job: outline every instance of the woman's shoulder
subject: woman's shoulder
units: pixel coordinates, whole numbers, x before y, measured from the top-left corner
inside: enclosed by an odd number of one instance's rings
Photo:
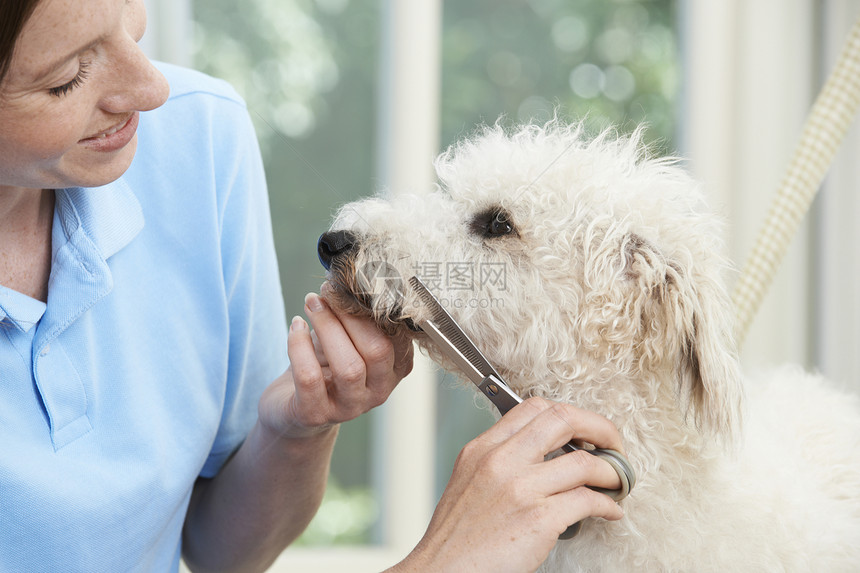
[[[158,67],[170,82],[171,94],[167,102],[160,107],[141,114],[138,132],[138,144],[134,160],[124,177],[147,210],[168,208],[180,213],[187,213],[202,201],[217,200],[219,212],[235,182],[252,178],[254,185],[265,187],[261,158],[252,121],[243,100],[227,82],[190,69],[159,63]]]
[[[204,169],[208,162],[231,163],[256,147],[256,140],[249,112],[243,99],[229,83],[194,70],[160,62],[156,66],[167,77],[170,87],[170,95],[167,101],[158,108],[141,114],[138,151],[134,163],[156,161],[160,168],[173,164],[181,166],[182,171],[187,170],[190,163]]]
[[[165,75],[170,87],[169,99],[160,107],[145,113],[148,119],[141,121],[141,129],[145,132],[150,129],[155,134],[162,135],[169,134],[170,139],[181,133],[195,141],[208,140],[220,141],[225,135],[245,130],[250,123],[249,113],[244,100],[227,81],[213,77],[199,71],[170,64],[155,62],[156,67]],[[183,143],[196,146],[191,140]]]
[[[162,62],[153,62],[156,67],[167,79],[170,86],[170,95],[168,101],[189,97],[212,97],[229,101],[236,103],[244,107],[244,101],[232,86],[227,81],[210,76],[202,72],[188,68]]]

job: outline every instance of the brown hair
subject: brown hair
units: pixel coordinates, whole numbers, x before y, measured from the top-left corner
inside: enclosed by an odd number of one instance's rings
[[[14,53],[15,46],[23,28],[40,0],[3,0],[0,4],[0,86],[7,73]]]

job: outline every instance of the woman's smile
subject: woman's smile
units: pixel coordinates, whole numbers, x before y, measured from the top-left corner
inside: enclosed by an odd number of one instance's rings
[[[94,151],[105,152],[110,152],[115,151],[124,147],[129,143],[136,133],[139,119],[139,112],[133,112],[129,116],[108,129],[86,138],[80,140],[79,143]]]

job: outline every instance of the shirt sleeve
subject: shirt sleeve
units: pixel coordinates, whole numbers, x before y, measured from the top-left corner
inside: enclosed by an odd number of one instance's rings
[[[213,133],[220,226],[223,277],[229,316],[229,350],[226,391],[221,422],[211,451],[201,471],[201,477],[213,477],[242,442],[257,419],[258,402],[263,390],[287,368],[285,314],[273,238],[271,217],[261,154],[251,121],[244,107],[233,103],[233,118],[219,116]]]

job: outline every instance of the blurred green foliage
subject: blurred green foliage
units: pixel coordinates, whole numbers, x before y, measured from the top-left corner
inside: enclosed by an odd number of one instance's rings
[[[195,67],[231,82],[247,101],[263,149],[287,314],[301,314],[304,293],[318,289],[324,275],[316,256],[316,237],[327,228],[333,211],[341,204],[379,191],[376,176],[377,83],[383,3],[377,0],[195,0]],[[651,126],[645,138],[659,149],[672,149],[680,67],[673,0],[451,0],[444,2],[440,141],[443,148],[471,131],[477,123],[493,123],[503,115],[507,123],[549,119],[556,109],[563,119],[584,119],[593,132],[614,124],[624,134],[643,121]],[[336,482],[302,543],[355,543],[371,541],[375,508],[370,502],[373,463],[371,415],[343,425],[332,464]],[[441,490],[461,446],[493,419],[473,406],[470,391],[440,384],[438,476]]]
[[[337,545],[354,545],[368,543],[368,533],[376,522],[379,514],[379,506],[371,488],[367,486],[344,489],[336,479],[330,479],[319,511],[303,534],[293,545],[300,547],[321,547]]]
[[[585,119],[595,132],[612,125],[627,133],[644,121],[650,124],[649,140],[670,143],[674,130],[674,113],[679,71],[673,2],[662,0],[473,0],[445,2],[443,47],[442,144],[447,144],[479,122],[493,123],[502,114],[511,122],[547,121],[557,107],[564,118]]]

